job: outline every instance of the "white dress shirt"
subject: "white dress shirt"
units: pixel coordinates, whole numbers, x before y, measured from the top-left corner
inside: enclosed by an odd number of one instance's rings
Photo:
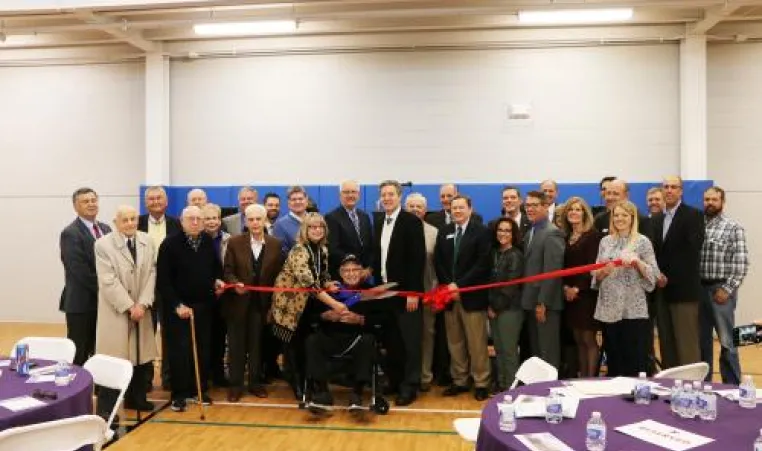
[[[386,263],[388,253],[388,249],[396,220],[402,208],[398,207],[391,215],[385,215],[383,219],[383,225],[380,239],[381,249],[381,277],[384,283],[388,282],[387,278]],[[387,218],[391,218],[391,222],[387,221]]]
[[[261,253],[264,246],[264,238],[261,240],[256,240],[252,235],[250,239],[250,244],[252,252],[255,258],[255,259],[259,259]]]

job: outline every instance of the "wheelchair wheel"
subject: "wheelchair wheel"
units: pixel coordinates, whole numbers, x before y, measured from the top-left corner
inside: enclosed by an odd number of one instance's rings
[[[376,413],[382,415],[386,415],[389,411],[390,406],[387,400],[383,397],[377,396],[374,404],[370,408]]]

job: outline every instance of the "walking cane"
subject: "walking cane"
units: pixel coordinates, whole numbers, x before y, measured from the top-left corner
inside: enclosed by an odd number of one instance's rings
[[[194,316],[193,309],[190,309],[190,323],[191,331],[192,349],[194,358],[194,362],[195,376],[197,388],[198,399],[198,403],[200,411],[200,418],[202,421],[206,419],[205,418],[200,378],[198,356],[196,336]]]
[[[139,321],[135,322],[136,344],[136,359],[137,367],[141,369],[140,348],[140,332]],[[140,423],[141,421],[141,411],[139,408],[136,410],[137,414],[137,422]],[[145,389],[145,380],[142,380],[143,384],[138,385],[141,386]],[[139,371],[139,377],[144,377],[143,373]],[[133,392],[136,386],[133,383]],[[132,376],[135,377],[135,375]]]

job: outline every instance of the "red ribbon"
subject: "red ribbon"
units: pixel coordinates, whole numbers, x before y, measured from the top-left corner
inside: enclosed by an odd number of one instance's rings
[[[398,296],[407,297],[420,297],[425,305],[430,305],[437,311],[443,310],[449,303],[453,302],[453,294],[471,292],[503,287],[577,275],[591,272],[609,265],[622,266],[624,262],[620,259],[610,261],[579,266],[547,272],[508,281],[463,287],[453,291],[446,285],[439,285],[434,289],[424,293],[412,291],[397,291]],[[315,293],[329,290],[322,290],[310,288],[269,287],[245,285],[243,287],[246,291],[263,292],[278,292]],[[371,288],[358,290],[343,289],[338,291],[357,293],[379,293],[378,289]],[[237,284],[226,284],[222,286],[222,291],[239,286]]]

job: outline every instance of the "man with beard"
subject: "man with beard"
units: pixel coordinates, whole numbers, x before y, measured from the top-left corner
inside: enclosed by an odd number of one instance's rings
[[[267,215],[266,219],[265,228],[267,234],[271,235],[274,224],[280,215],[280,198],[277,193],[269,192],[264,196],[264,205],[267,211]]]
[[[744,227],[723,213],[725,202],[725,192],[722,188],[714,186],[707,189],[704,193],[705,239],[701,251],[701,272],[702,296],[699,304],[701,357],[710,367],[706,380],[710,381],[712,376],[713,354],[712,329],[717,331],[721,347],[719,362],[722,382],[726,384],[739,385],[741,373],[738,352],[733,342],[734,316],[737,303],[737,292],[747,273],[749,264]]]

